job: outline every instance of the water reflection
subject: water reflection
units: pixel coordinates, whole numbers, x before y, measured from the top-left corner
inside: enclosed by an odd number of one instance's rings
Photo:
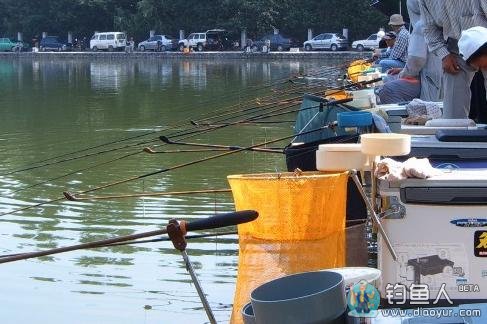
[[[317,63],[224,60],[220,61],[188,60],[91,61],[83,60],[0,60],[0,130],[0,157],[0,213],[6,213],[30,205],[61,197],[63,191],[76,192],[197,160],[214,153],[144,154],[141,142],[158,143],[156,134],[105,146],[106,152],[22,172],[10,172],[34,165],[38,161],[144,133],[162,126],[180,125],[164,134],[194,127],[184,121],[214,114],[217,110],[240,103],[247,98],[269,95],[268,85],[314,67]],[[77,251],[25,262],[0,265],[0,279],[7,294],[0,294],[3,322],[98,323],[167,323],[181,322],[202,323],[206,318],[181,258],[170,242],[160,242]],[[217,194],[53,203],[0,217],[1,253],[15,253],[69,245],[163,228],[171,218],[191,220],[233,209],[232,196],[227,194]],[[226,174],[285,170],[283,156],[246,152],[130,182],[91,193],[98,195],[139,193],[149,191],[176,191],[227,188]],[[230,314],[237,264],[237,237],[233,235],[188,241],[188,252],[219,321],[227,322]],[[213,132],[192,140],[231,145],[246,145],[290,134],[290,125],[247,125]],[[98,152],[102,149],[90,149],[81,154]],[[56,297],[56,307],[51,306]]]

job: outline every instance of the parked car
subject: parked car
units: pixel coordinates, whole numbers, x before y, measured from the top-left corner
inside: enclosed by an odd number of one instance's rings
[[[348,48],[348,40],[343,36],[339,34],[335,33],[324,33],[314,37],[313,39],[304,42],[303,45],[305,50],[308,51],[320,49],[329,49],[333,51],[336,51],[340,49],[344,50]]]
[[[370,49],[371,50],[379,48],[379,43],[381,39],[381,37],[377,34],[371,34],[367,39],[354,41],[352,44],[352,48],[357,50],[362,51],[366,49]]]
[[[45,36],[40,42],[40,51],[66,51],[71,49],[71,44],[68,44],[61,41],[60,40],[58,36]]]
[[[148,39],[139,43],[137,47],[139,51],[151,50],[156,51],[163,51],[176,49],[178,41],[173,37],[168,36],[164,35],[154,35]]]
[[[90,41],[90,48],[92,51],[105,50],[111,51],[118,50],[124,50],[127,44],[126,34],[122,32],[104,32],[102,33],[95,33],[92,37]]]
[[[206,43],[205,49],[210,50],[215,50],[219,51],[223,50],[227,50],[235,48],[236,46],[235,42],[232,41],[228,32],[224,30],[220,29],[214,29],[212,30],[208,30],[206,33],[207,42]]]
[[[180,51],[183,51],[185,47],[186,48],[194,48],[206,41],[206,34],[204,33],[192,33],[185,39],[183,39],[178,42],[178,47]],[[203,50],[203,46],[201,44],[198,49],[199,51],[199,49]]]
[[[221,29],[213,29],[207,31],[203,33],[191,33],[187,39],[180,40],[178,44],[179,50],[183,51],[185,47],[190,48],[196,49],[198,51],[211,50],[222,50],[231,49],[234,44],[229,38],[228,34],[225,30]]]
[[[8,38],[0,38],[0,51],[10,51],[14,52],[15,51],[19,51],[23,50],[23,43],[21,42],[14,42],[12,41]]]
[[[280,34],[271,34],[263,36],[260,40],[252,42],[250,44],[252,51],[258,51],[262,50],[263,46],[267,46],[268,43],[270,43],[270,51],[282,51],[289,50],[292,45],[292,40],[283,36]]]

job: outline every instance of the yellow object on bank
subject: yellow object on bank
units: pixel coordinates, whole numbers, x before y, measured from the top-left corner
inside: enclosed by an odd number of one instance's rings
[[[333,173],[303,172],[301,173],[286,173],[239,175],[228,176],[237,210],[252,209],[258,211],[259,217],[254,222],[238,225],[239,239],[239,261],[237,281],[231,323],[242,323],[241,309],[250,299],[250,292],[263,283],[288,274],[345,266],[345,222],[348,173]]]
[[[350,80],[354,83],[358,82],[358,77],[365,71],[369,69],[372,65],[372,63],[371,63],[366,60],[357,60],[352,62],[349,66],[347,70],[347,75]]]

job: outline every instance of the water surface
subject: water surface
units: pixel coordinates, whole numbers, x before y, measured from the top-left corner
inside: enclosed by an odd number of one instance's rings
[[[293,88],[286,80],[299,73],[305,73],[325,64],[320,61],[301,62],[293,61],[166,61],[162,59],[136,61],[32,60],[2,59],[0,65],[0,215],[26,206],[62,197],[62,191],[77,192],[210,156],[221,152],[148,154],[141,151],[149,145],[159,151],[191,148],[171,145],[162,146],[156,137],[194,128],[188,121],[211,116],[224,116],[225,112],[244,107],[248,99],[270,96],[277,99]],[[0,265],[0,305],[1,323],[204,323],[206,317],[180,256],[169,241],[71,252],[48,257]],[[230,193],[74,202],[60,201],[0,217],[0,254],[35,251],[163,228],[171,218],[190,220],[234,209]],[[226,174],[285,171],[284,157],[280,155],[245,152],[155,175],[93,192],[97,195],[138,193],[146,191],[175,191],[228,188]],[[188,251],[218,321],[227,322],[230,316],[237,266],[237,237],[232,235],[189,241]],[[292,123],[231,126],[190,137],[186,141],[234,145],[249,145],[292,134]],[[268,120],[289,120],[295,118],[292,113]],[[67,154],[109,142],[118,142],[73,154]],[[142,135],[130,140],[119,140]],[[286,141],[274,146],[284,146]]]

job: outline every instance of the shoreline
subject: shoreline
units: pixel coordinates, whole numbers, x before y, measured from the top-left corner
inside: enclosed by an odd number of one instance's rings
[[[300,59],[309,60],[332,59],[340,59],[353,60],[371,57],[369,52],[344,51],[332,52],[321,51],[309,52],[291,52],[249,53],[241,51],[225,52],[192,52],[188,53],[176,52],[135,52],[131,53],[119,52],[87,52],[22,52],[18,53],[14,52],[0,52],[0,59],[10,58],[25,59],[91,59],[96,60],[100,59],[105,60],[138,59],[160,59],[183,60],[189,59],[202,60],[214,59],[255,60],[255,59],[262,60],[293,60]]]

